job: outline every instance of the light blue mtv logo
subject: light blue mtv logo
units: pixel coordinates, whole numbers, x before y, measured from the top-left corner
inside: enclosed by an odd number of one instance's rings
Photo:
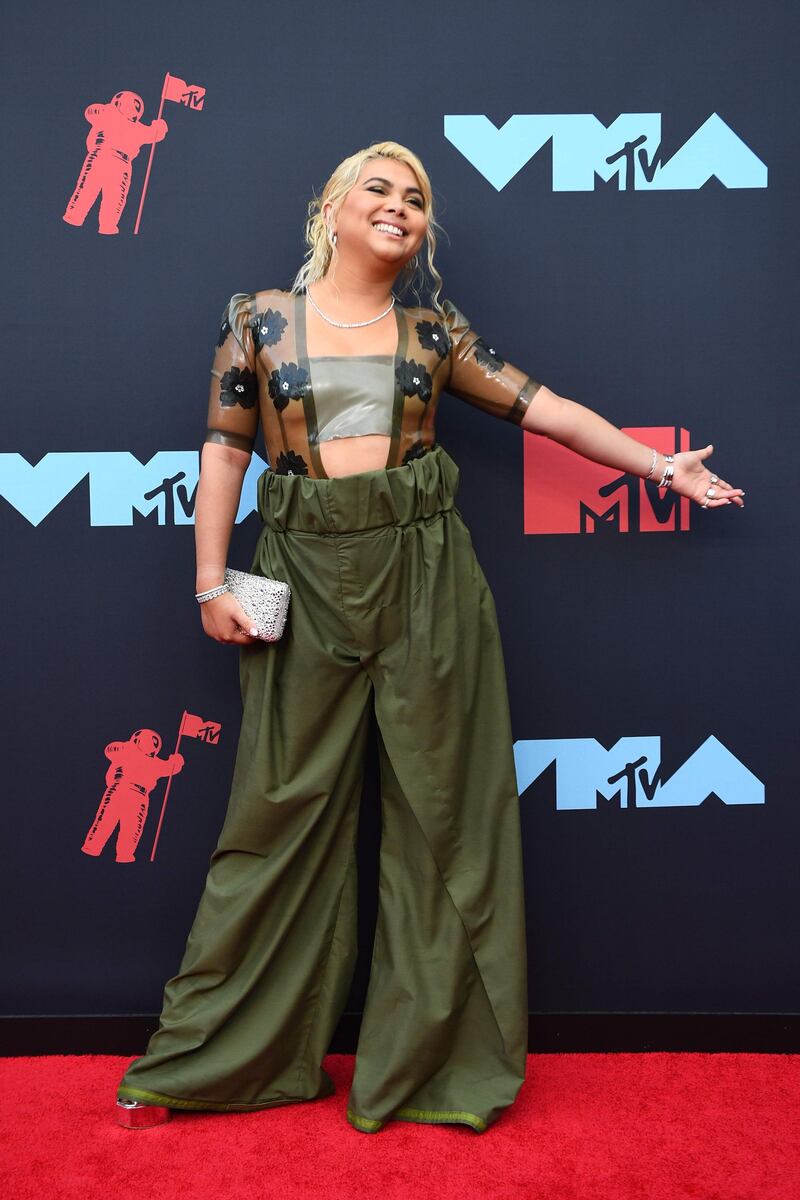
[[[34,466],[18,453],[0,453],[0,495],[35,527],[80,483],[88,478],[90,525],[95,526],[132,526],[134,510],[146,517],[156,512],[158,525],[193,525],[196,488],[199,478],[199,451],[156,452],[145,464],[129,452],[90,452],[48,453]],[[245,475],[236,521],[244,520],[257,506],[256,479],[268,465],[254,452]]]
[[[657,737],[623,737],[608,751],[594,739],[519,740],[514,746],[518,790],[520,795],[555,762],[556,766],[556,808],[560,810],[596,809],[598,797],[621,807],[648,808],[701,805],[712,792],[725,804],[764,804],[765,785],[714,736],[710,736],[668,780],[661,780],[661,738]]]
[[[661,113],[623,113],[607,127],[592,114],[513,114],[499,130],[485,115],[449,115],[444,118],[444,135],[499,192],[544,146],[552,140],[552,191],[594,191],[596,175],[607,182],[616,176],[618,189],[642,191],[698,189],[714,176],[727,188],[767,188],[767,167],[717,113],[713,113],[666,163],[661,160]]]

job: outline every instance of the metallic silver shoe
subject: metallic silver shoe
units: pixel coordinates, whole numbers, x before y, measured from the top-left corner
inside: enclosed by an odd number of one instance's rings
[[[146,1104],[134,1100],[117,1099],[117,1120],[120,1125],[129,1129],[137,1129],[148,1128],[165,1123],[171,1116],[171,1111],[168,1107]]]

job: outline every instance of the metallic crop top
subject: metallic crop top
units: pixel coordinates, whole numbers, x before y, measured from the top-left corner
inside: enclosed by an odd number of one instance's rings
[[[260,418],[270,467],[277,473],[326,478],[318,444],[329,439],[377,433],[391,437],[385,467],[401,466],[435,446],[435,416],[441,389],[493,415],[519,425],[540,384],[507,361],[474,330],[469,321],[449,299],[442,302],[444,317],[431,308],[394,306],[398,335],[395,354],[308,356],[306,350],[306,294],[270,289],[248,294],[234,293],[224,311],[212,365],[206,440],[252,452]]]

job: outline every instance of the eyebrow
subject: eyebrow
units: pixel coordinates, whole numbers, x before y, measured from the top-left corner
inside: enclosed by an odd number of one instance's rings
[[[391,186],[391,181],[381,177],[374,176],[364,181],[365,184],[374,181],[378,181],[387,185],[387,186]],[[420,188],[410,186],[405,189],[406,193],[413,192],[417,192],[424,200],[424,196]]]

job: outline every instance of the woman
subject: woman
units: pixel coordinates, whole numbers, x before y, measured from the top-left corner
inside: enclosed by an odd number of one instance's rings
[[[513,1102],[524,1079],[527,1047],[527,975],[519,809],[503,659],[494,603],[454,499],[460,470],[434,438],[434,417],[442,388],[513,424],[552,438],[595,461],[657,482],[707,507],[743,504],[742,494],[703,466],[713,447],[665,457],[505,361],[450,300],[438,301],[441,279],[434,265],[435,229],[430,180],[417,156],[396,143],[383,141],[343,161],[308,210],[309,258],[290,289],[234,295],[226,308],[213,364],[208,424],[196,505],[197,593],[204,631],[216,641],[239,644],[243,715],[229,806],[179,972],[167,983],[160,1026],[119,1086],[120,1122],[135,1128],[165,1120],[174,1108],[241,1112],[328,1096],[335,1088],[321,1065],[349,992],[356,955],[356,834],[364,746],[372,704],[377,715],[383,813],[378,921],[347,1118],[359,1131],[376,1132],[390,1119],[465,1124],[482,1133]],[[250,570],[289,582],[293,594],[284,634],[275,644],[258,640],[245,612],[222,584],[231,531],[260,416],[271,467],[257,480],[261,530]],[[410,282],[425,245],[434,307],[397,305],[392,287]]]

